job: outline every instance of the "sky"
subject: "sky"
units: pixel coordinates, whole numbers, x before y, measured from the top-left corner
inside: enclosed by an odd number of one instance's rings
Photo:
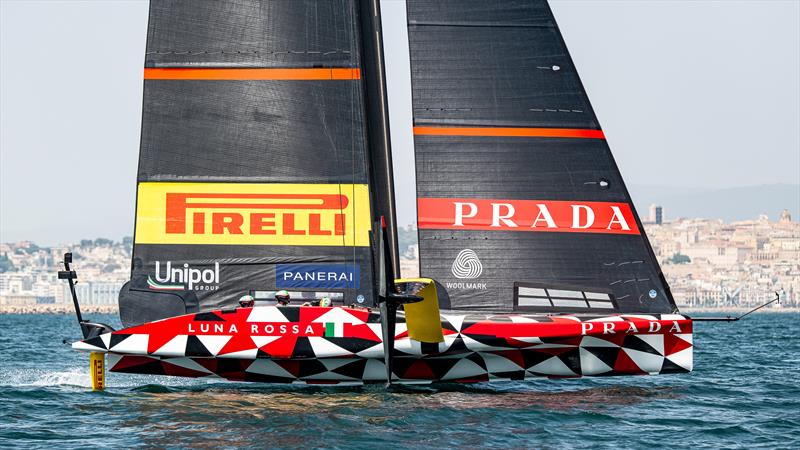
[[[622,173],[636,201],[635,186],[694,187],[712,189],[780,183],[800,185],[800,1],[643,1],[563,0],[550,3]],[[141,117],[142,81],[148,7],[147,1],[26,1],[0,0],[0,242],[30,240],[47,245],[100,237],[119,239],[133,234],[135,187]],[[413,141],[411,131],[411,101],[404,0],[382,0],[386,63],[399,224],[414,222]]]

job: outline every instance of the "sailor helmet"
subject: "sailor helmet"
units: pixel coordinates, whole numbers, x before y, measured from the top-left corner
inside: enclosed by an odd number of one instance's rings
[[[279,301],[289,303],[290,301],[290,296],[287,290],[281,290],[275,293],[275,299]]]
[[[241,296],[238,301],[239,305],[244,307],[248,307],[253,306],[255,302],[255,298],[251,295],[248,294]]]

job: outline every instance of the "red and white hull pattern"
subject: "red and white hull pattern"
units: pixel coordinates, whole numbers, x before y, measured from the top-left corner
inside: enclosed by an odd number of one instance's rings
[[[380,317],[376,312],[342,307],[284,307],[269,306],[215,311],[174,317],[117,331],[74,343],[74,349],[107,353],[110,371],[192,377],[218,377],[235,381],[335,384],[355,384],[386,381]],[[500,379],[520,380],[535,377],[566,377],[681,373],[692,371],[692,320],[682,315],[617,315],[604,317],[450,314],[441,314],[444,342],[434,345],[409,339],[404,316],[398,313],[393,369],[395,382],[476,382]]]

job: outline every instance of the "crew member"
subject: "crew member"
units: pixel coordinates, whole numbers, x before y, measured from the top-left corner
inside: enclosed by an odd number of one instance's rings
[[[328,307],[332,306],[332,302],[330,298],[326,296],[324,296],[321,300],[320,298],[319,305],[321,307]]]
[[[275,293],[276,306],[287,306],[290,302],[290,296],[288,291],[284,290],[281,290]]]
[[[240,298],[238,302],[239,302],[240,307],[246,308],[249,307],[253,307],[255,303],[255,298],[251,295],[248,294],[241,297]]]

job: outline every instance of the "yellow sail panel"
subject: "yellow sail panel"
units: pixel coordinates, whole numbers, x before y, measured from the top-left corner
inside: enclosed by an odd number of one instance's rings
[[[141,182],[138,187],[136,222],[136,244],[266,245],[311,246],[368,246],[371,226],[368,188],[366,184],[283,184],[261,183],[183,183]]]

